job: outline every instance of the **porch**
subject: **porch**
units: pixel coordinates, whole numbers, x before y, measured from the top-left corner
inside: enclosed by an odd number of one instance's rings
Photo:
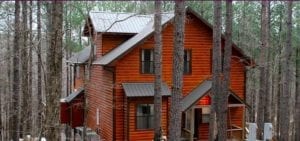
[[[183,98],[182,115],[182,140],[191,141],[207,141],[209,138],[209,131],[210,113],[211,97],[210,99],[211,92],[210,94],[211,86],[211,81],[207,80],[203,82],[189,94]],[[227,131],[228,135],[228,139],[233,140],[244,140],[244,117],[245,109],[248,105],[238,96],[232,91],[230,91],[228,99],[228,115],[227,119],[228,123],[228,127]]]

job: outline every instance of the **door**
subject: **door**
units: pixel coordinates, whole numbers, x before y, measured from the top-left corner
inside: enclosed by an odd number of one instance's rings
[[[194,136],[195,138],[199,138],[199,134],[200,136],[199,131],[201,125],[202,117],[202,109],[200,108],[196,108],[194,109],[195,111],[195,117],[194,132]]]

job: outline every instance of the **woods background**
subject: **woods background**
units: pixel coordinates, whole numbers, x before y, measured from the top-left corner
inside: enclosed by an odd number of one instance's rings
[[[129,2],[123,1],[114,2],[110,1],[102,1],[94,2],[90,1],[60,2],[21,1],[0,1],[0,73],[1,137],[3,141],[31,135],[35,137],[48,136],[56,140],[60,137],[56,132],[65,129],[56,120],[59,112],[57,99],[67,96],[71,91],[70,84],[74,76],[69,75],[74,68],[66,65],[69,58],[85,47],[91,45],[90,39],[82,36],[83,27],[89,12],[94,11],[131,12],[146,14],[154,14],[154,1],[143,2],[139,1],[133,1]],[[247,111],[246,122],[257,122],[260,130],[263,122],[273,122],[274,136],[279,139],[278,134],[280,130],[279,123],[286,121],[290,124],[285,133],[292,141],[300,139],[300,106],[300,77],[300,3],[294,1],[292,5],[282,1],[269,1],[262,6],[261,2],[235,1],[233,5],[232,40],[249,56],[255,61],[255,66],[247,69],[247,84],[246,88],[247,102],[252,108]],[[214,19],[214,6],[212,1],[186,1],[186,5],[191,7],[198,12],[212,24]],[[174,11],[174,2],[165,0],[162,4],[162,11]],[[221,19],[225,17],[225,3],[222,3]],[[225,31],[225,20],[222,20],[222,31]],[[289,20],[288,12],[293,12]],[[288,43],[290,38],[290,48]]]

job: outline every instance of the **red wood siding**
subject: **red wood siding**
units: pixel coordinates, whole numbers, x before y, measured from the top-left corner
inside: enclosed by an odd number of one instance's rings
[[[89,82],[88,83],[87,91],[88,95],[87,94],[88,102],[88,127],[89,127],[94,130],[98,130],[102,138],[106,139],[108,141],[112,141],[113,139],[113,73],[109,71],[105,70],[100,66],[92,66],[91,74],[91,78]],[[97,117],[96,112],[97,114],[97,107],[99,110],[99,121],[100,125],[96,125],[97,123],[96,119]]]
[[[133,131],[132,127],[133,121],[131,115],[133,111],[130,110],[128,120],[127,118],[127,108],[131,109],[135,109],[135,105],[131,103],[128,106],[127,104],[121,84],[125,82],[153,82],[154,78],[152,74],[140,74],[140,50],[146,48],[154,48],[154,41],[153,37],[150,37],[117,62],[115,68],[115,84],[114,82],[113,74],[99,66],[93,66],[92,68],[91,79],[87,87],[89,109],[88,116],[88,126],[94,130],[99,129],[101,135],[105,140],[110,141],[114,140],[121,141],[125,140],[129,138],[133,140],[144,140],[144,139],[137,137],[146,137],[145,141],[151,138],[153,134],[152,131]],[[186,95],[190,92],[203,81],[211,77],[211,59],[212,37],[212,30],[208,28],[205,24],[201,22],[192,15],[188,14],[187,17],[185,33],[185,48],[191,50],[192,58],[192,72],[188,75],[184,75],[183,94]],[[162,51],[163,59],[162,58],[163,66],[163,79],[170,87],[172,82],[172,64],[173,42],[173,26],[171,22],[163,29],[163,53]],[[231,81],[231,87],[233,91],[243,99],[244,97],[244,84],[245,80],[244,71],[244,65],[239,61],[238,57],[233,57],[232,62]],[[99,34],[95,40],[95,44],[97,47],[97,57],[100,57],[129,38],[131,36],[119,35],[103,35],[103,39]],[[98,107],[100,111],[100,125],[96,126],[96,111]],[[238,109],[235,113],[238,117],[236,121],[241,122],[243,117]],[[167,118],[163,126],[167,128]],[[127,131],[130,131],[130,137],[127,136]],[[127,121],[129,121],[129,129],[127,129]],[[233,51],[233,55],[237,55],[237,53]],[[115,108],[115,112],[113,111],[113,107]]]
[[[240,120],[243,117],[244,113],[244,107],[231,107],[230,109],[229,107],[228,113],[230,113],[228,117],[228,124],[231,124],[236,125],[240,127],[243,127],[243,123],[244,125],[243,121]],[[242,117],[241,116],[242,114]]]
[[[186,22],[185,37],[185,48],[192,50],[192,73],[188,75],[184,75],[183,94],[186,95],[190,92],[203,81],[211,77],[211,58],[212,38],[212,30],[207,27],[201,22],[192,15],[188,15],[188,21]],[[119,87],[124,82],[153,82],[154,78],[153,74],[140,74],[140,50],[147,48],[154,48],[154,41],[153,36],[149,38],[135,48],[116,63],[116,83]],[[162,79],[170,86],[172,82],[172,64],[173,42],[173,26],[170,22],[163,31],[163,53],[162,51],[163,59],[162,58],[163,66],[163,74]],[[231,87],[233,91],[237,93],[243,100],[244,96],[244,65],[234,56],[232,60],[231,83]],[[124,94],[121,88],[116,90],[116,104],[119,108],[116,112],[116,117],[121,117],[116,119],[116,140],[123,140],[125,135],[124,134],[124,119],[121,118],[124,116],[124,104],[123,100],[124,98]],[[240,121],[242,121],[242,116],[240,116]],[[146,130],[145,133],[149,133]],[[232,53],[235,55],[235,52]]]
[[[114,126],[115,130],[115,140],[117,141],[121,141],[125,140],[125,131],[126,127],[123,125],[127,124],[125,122],[124,123],[126,114],[125,115],[126,107],[124,105],[124,101],[125,99],[122,87],[121,88],[121,84],[117,84],[115,87],[115,120]]]
[[[112,34],[114,35],[103,35],[103,39],[102,46],[103,46],[102,51],[102,55],[104,55],[108,52],[112,50],[114,48],[118,46],[122,43],[127,40],[132,36],[130,35],[118,35]]]
[[[128,101],[129,111],[129,141],[151,141],[153,138],[154,133],[153,130],[142,130],[136,129],[136,109],[137,104],[153,104],[153,98],[133,98]],[[163,98],[162,107],[162,128],[165,135],[167,132],[167,118],[168,110],[167,108],[168,100],[165,96],[165,98]]]
[[[208,140],[209,138],[209,124],[207,123],[202,123],[201,125],[200,123],[200,127],[199,125],[197,132],[198,130],[198,139],[201,140]]]
[[[93,37],[95,41],[95,46],[97,50],[96,51],[96,58],[99,58],[104,55],[108,52],[122,43],[127,40],[131,37],[133,36],[131,35],[127,35],[109,34],[100,34],[100,33],[96,36],[94,35]]]

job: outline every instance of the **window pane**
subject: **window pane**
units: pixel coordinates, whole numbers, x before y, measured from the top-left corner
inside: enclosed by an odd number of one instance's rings
[[[137,106],[136,123],[136,128],[139,129],[149,129],[153,128],[153,116],[154,108],[153,104],[138,104]]]
[[[190,52],[192,51],[188,50],[184,50],[184,72],[185,74],[190,73],[191,63],[190,65],[191,61],[190,62],[191,59],[191,54],[190,56],[191,53]]]
[[[154,71],[153,54],[153,49],[143,49],[141,53],[142,53],[141,58],[142,56],[141,61],[141,69],[142,73],[153,73]]]

